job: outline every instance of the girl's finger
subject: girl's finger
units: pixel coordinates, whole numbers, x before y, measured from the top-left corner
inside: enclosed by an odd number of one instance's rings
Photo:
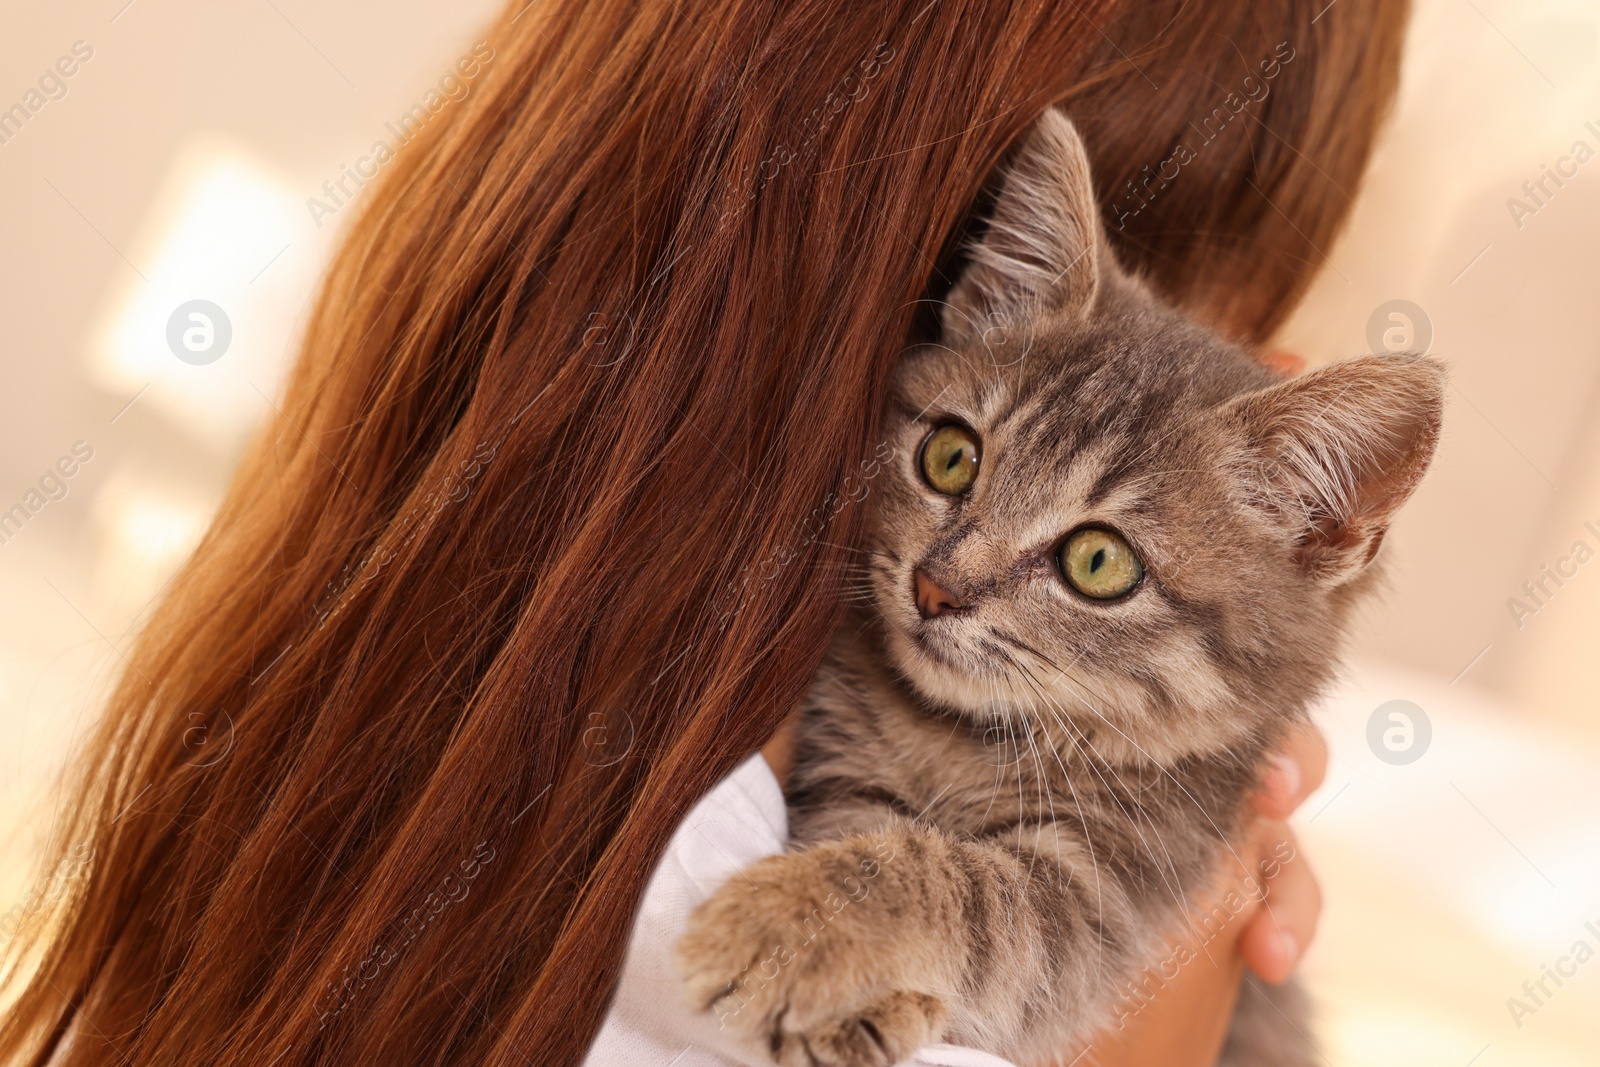
[[[1284,820],[1324,781],[1328,759],[1327,744],[1320,731],[1307,723],[1289,734],[1273,756],[1261,788],[1252,797],[1252,804],[1257,813],[1269,819]]]
[[[1286,824],[1270,824],[1276,843],[1264,851],[1268,894],[1263,906],[1251,917],[1240,936],[1239,948],[1248,967],[1265,981],[1279,984],[1291,975],[1315,933],[1322,905],[1321,889],[1307,861],[1299,851],[1292,832]]]

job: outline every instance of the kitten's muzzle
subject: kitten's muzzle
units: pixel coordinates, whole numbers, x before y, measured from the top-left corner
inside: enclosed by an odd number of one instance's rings
[[[965,606],[956,595],[942,586],[929,576],[926,571],[919,567],[913,571],[914,585],[914,599],[919,615],[925,620],[939,615],[963,610]]]

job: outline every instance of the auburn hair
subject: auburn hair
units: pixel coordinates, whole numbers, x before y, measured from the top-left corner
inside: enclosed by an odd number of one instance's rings
[[[50,920],[11,942],[0,1060],[41,1064],[577,1064],[604,1015],[641,890],[676,824],[701,795],[765,741],[802,695],[836,620],[888,374],[954,273],[962,237],[1010,143],[1049,105],[1063,103],[1086,135],[1119,254],[1170,298],[1244,342],[1264,342],[1307,286],[1342,223],[1396,81],[1405,3],[1132,0],[684,0],[515,0],[488,34],[494,68],[388,166],[328,272],[277,416],[259,433],[202,543],[153,612],[88,749],[45,863],[91,857]]]

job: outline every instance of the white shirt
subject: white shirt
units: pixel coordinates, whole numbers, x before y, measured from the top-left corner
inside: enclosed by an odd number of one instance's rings
[[[764,857],[783,852],[788,833],[786,811],[780,786],[763,757],[757,753],[735,770],[696,805],[676,831],[645,892],[626,955],[616,997],[585,1062],[586,1067],[771,1067],[771,1060],[754,1056],[729,1040],[710,1013],[697,1011],[687,1002],[672,952],[693,910],[735,872]],[[970,1049],[941,1045],[924,1048],[911,1063],[920,1067],[1012,1067],[1005,1060]]]

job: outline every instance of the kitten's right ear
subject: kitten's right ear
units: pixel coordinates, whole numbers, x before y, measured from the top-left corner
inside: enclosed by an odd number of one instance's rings
[[[941,317],[945,336],[981,337],[992,327],[1013,325],[1026,316],[1054,313],[1083,314],[1093,305],[1098,284],[1101,250],[1098,214],[1086,149],[1070,119],[1054,108],[1046,111],[1027,134],[1006,167],[986,232],[969,250],[969,263],[949,294]]]
[[[1421,356],[1395,355],[1350,359],[1314,370],[1267,389],[1237,397],[1222,409],[1240,449],[1241,480],[1249,501],[1281,528],[1295,560],[1316,579],[1332,587],[1351,579],[1375,557],[1391,518],[1419,483],[1434,454],[1442,424],[1445,376],[1441,364]]]

